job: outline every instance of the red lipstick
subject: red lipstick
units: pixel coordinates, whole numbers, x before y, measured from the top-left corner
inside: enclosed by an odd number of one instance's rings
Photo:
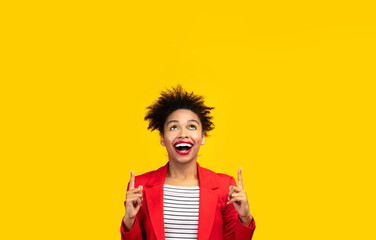
[[[193,143],[189,141],[179,141],[175,143],[174,144],[174,148],[176,152],[180,155],[185,155],[189,154],[192,149],[193,145]],[[177,144],[181,144],[182,143],[190,144],[192,146],[189,150],[182,152],[184,151],[180,151],[175,147]]]

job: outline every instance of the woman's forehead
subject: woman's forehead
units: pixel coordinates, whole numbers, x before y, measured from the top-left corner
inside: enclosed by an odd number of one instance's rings
[[[179,109],[174,111],[167,117],[166,122],[167,123],[172,122],[170,121],[177,122],[182,122],[195,121],[199,123],[200,123],[200,120],[197,114],[190,110],[186,109]]]

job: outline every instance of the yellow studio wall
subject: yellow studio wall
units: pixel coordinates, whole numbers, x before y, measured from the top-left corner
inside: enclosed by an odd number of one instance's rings
[[[0,239],[120,239],[120,225],[124,210],[123,204],[130,168],[138,174],[155,169],[166,163],[168,154],[160,144],[158,134],[147,131],[147,124],[143,119],[146,107],[155,101],[161,91],[180,83],[188,90],[205,96],[208,105],[213,106],[215,129],[200,151],[199,161],[202,166],[236,177],[238,167],[242,166],[245,186],[256,223],[255,240],[294,239],[375,239],[375,138],[375,7],[373,1],[285,1],[185,2],[63,1],[23,1],[4,3],[0,9],[1,30],[0,99],[1,115],[0,136],[1,224]]]

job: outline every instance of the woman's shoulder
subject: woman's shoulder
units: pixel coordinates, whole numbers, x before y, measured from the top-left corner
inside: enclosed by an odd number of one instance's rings
[[[142,185],[155,185],[163,183],[163,181],[166,175],[167,171],[167,165],[163,166],[158,169],[146,172],[142,174],[135,176],[135,186]]]
[[[217,187],[223,187],[228,188],[229,185],[234,185],[235,181],[235,180],[232,176],[222,173],[218,173],[206,168],[202,167],[201,166],[201,171],[209,178],[219,186]]]
[[[232,176],[222,173],[218,173],[213,171],[213,170],[203,167],[200,166],[201,170],[206,174],[212,175],[214,177],[218,177],[220,179],[230,179]]]
[[[142,174],[138,175],[135,176],[135,182],[137,182],[137,183],[142,185],[146,183],[154,174],[157,170],[151,170],[153,171],[149,171]]]

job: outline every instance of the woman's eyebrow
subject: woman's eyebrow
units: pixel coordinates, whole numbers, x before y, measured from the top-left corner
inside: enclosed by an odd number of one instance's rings
[[[176,123],[180,122],[176,120],[172,120],[168,122],[167,121],[167,125],[173,122],[178,122]]]
[[[178,123],[180,122],[176,120],[172,120],[168,122],[167,121],[167,125],[174,122]],[[193,121],[197,123],[199,126],[200,124],[197,120],[191,119],[193,120],[188,120],[188,122]]]
[[[191,119],[193,120],[188,120],[188,122],[193,121],[197,123],[199,125],[201,124],[196,120]]]

